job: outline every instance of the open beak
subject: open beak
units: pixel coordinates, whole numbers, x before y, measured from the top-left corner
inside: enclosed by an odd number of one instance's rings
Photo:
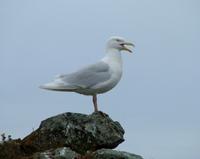
[[[123,50],[127,51],[131,53],[132,53],[132,50],[127,47],[128,46],[136,47],[135,46],[133,43],[129,42],[124,42],[120,45],[123,47]]]

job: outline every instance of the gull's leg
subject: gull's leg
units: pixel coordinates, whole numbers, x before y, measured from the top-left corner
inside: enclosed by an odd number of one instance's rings
[[[98,112],[97,99],[97,95],[95,95],[97,94],[93,95],[93,99],[94,109],[95,112]]]

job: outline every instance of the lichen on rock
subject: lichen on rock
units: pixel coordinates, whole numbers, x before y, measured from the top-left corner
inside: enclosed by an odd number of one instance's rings
[[[123,134],[124,136],[124,131],[120,124],[114,121],[107,115],[100,112],[96,112],[90,115],[86,115],[77,113],[64,113],[47,119],[43,121],[38,129],[28,136],[23,140],[24,144],[31,145],[37,149],[44,150],[59,147],[67,146],[79,153],[84,154],[88,151],[94,151],[101,148],[113,148],[117,147],[120,143],[124,141]]]
[[[141,156],[126,152],[113,150],[111,149],[102,149],[92,152],[88,153],[84,155],[81,155],[73,151],[69,148],[63,147],[64,148],[59,148],[51,151],[47,151],[40,153],[36,153],[33,157],[33,159],[69,159],[143,159]]]
[[[142,159],[142,157],[131,153],[113,150],[112,149],[117,147],[121,143],[124,141],[124,131],[119,122],[112,120],[107,114],[100,112],[95,112],[89,115],[82,114],[78,113],[71,113],[67,112],[67,113],[60,114],[49,118],[41,122],[39,128],[23,139],[20,139],[3,142],[0,146],[0,159]]]
[[[111,149],[102,149],[95,151],[93,155],[93,159],[142,159],[142,157],[141,156],[126,152],[113,150]]]

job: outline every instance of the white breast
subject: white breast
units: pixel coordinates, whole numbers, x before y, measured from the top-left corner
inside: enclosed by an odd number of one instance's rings
[[[108,52],[104,58],[101,60],[109,65],[109,70],[111,74],[111,78],[108,80],[100,84],[96,85],[93,89],[98,90],[98,93],[102,93],[106,92],[110,90],[117,85],[117,84],[120,80],[122,75],[122,62],[121,53],[119,51],[115,50],[114,51]]]

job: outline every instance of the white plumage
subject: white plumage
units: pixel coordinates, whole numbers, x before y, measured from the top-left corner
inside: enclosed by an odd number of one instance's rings
[[[66,74],[57,76],[55,80],[52,82],[40,86],[40,88],[50,90],[59,91],[74,92],[86,95],[90,95],[93,96],[93,100],[95,111],[98,111],[97,106],[97,94],[104,93],[110,90],[120,81],[122,74],[122,62],[121,51],[123,50],[127,51],[132,52],[129,48],[125,47],[129,45],[134,46],[132,43],[128,42],[122,38],[118,37],[112,37],[112,39],[111,37],[107,43],[106,52],[106,54],[104,58],[103,58],[98,62],[94,64],[90,65],[75,72],[70,74]]]

